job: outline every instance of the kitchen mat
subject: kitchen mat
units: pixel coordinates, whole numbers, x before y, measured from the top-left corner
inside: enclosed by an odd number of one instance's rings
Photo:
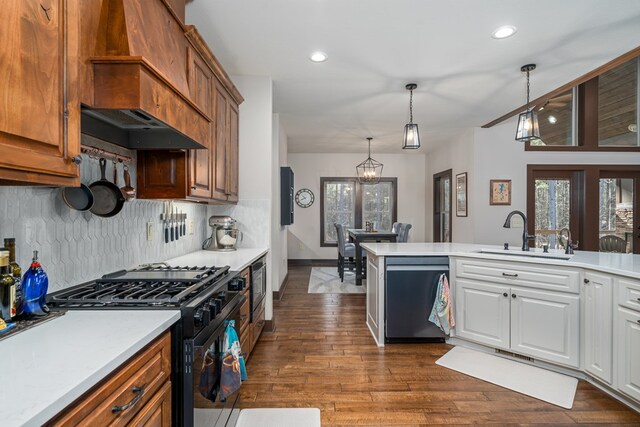
[[[366,289],[366,283],[363,279],[363,286],[355,286],[355,272],[351,272],[345,271],[344,282],[341,282],[337,268],[338,267],[312,267],[309,282],[308,293],[365,293]]]
[[[577,386],[578,380],[572,377],[537,367],[459,346],[458,345],[436,361],[436,364],[506,388],[567,409],[572,408]]]

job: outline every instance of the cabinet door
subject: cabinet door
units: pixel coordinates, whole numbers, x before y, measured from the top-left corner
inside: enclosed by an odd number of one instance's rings
[[[377,341],[381,334],[380,322],[379,299],[379,287],[380,285],[378,281],[379,271],[377,264],[377,258],[369,254],[367,257],[367,263],[366,298],[367,325]]]
[[[215,126],[215,135],[214,146],[212,149],[214,156],[213,160],[215,167],[213,175],[213,198],[222,201],[227,201],[227,187],[228,125],[229,112],[227,96],[224,90],[220,85],[216,84],[215,93],[214,106],[215,112],[214,116]]]
[[[143,427],[171,427],[171,382],[167,381],[163,386],[139,412],[129,425]]]
[[[518,288],[513,287],[511,291],[511,350],[518,353],[577,368],[579,367],[579,296],[562,294]]]
[[[228,148],[227,179],[228,201],[233,202],[238,202],[239,163],[239,119],[238,106],[233,102],[229,102],[229,127]]]
[[[190,95],[195,104],[208,116],[212,118],[213,88],[214,81],[213,74],[208,66],[193,47],[189,46],[187,51],[188,63],[188,74]],[[213,126],[210,126],[210,137],[206,149],[190,150],[188,155],[189,161],[189,172],[187,189],[189,197],[204,198],[206,199],[211,198],[212,190],[212,157],[210,151]]]
[[[0,14],[0,40],[4,41],[0,46],[0,147],[0,181],[5,180],[38,184],[79,185],[79,168],[71,159],[79,154],[80,144],[80,108],[78,98],[78,69],[79,37],[78,2],[62,0],[37,1],[33,0],[3,2]]]
[[[612,335],[613,313],[612,280],[610,276],[586,272],[583,287],[584,327],[583,334],[585,370],[596,377],[610,384],[612,380]]]
[[[156,150],[141,150],[138,152],[137,167],[137,194],[139,199],[183,199],[187,197],[186,188],[186,156],[184,152],[180,151]]]
[[[509,287],[491,285],[472,280],[456,278],[455,286],[456,290],[456,325],[455,330],[456,336],[492,346],[497,348],[508,349],[510,334],[509,320],[510,308]]]
[[[621,391],[635,399],[640,401],[640,312],[638,312],[619,307],[617,311],[617,352],[618,356],[617,361],[617,371],[618,387]]]

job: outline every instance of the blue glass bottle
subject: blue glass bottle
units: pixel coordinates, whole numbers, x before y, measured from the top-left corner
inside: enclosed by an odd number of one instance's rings
[[[48,288],[48,278],[41,265],[38,260],[38,251],[34,251],[33,259],[30,267],[24,275],[22,281],[24,305],[24,313],[27,315],[33,315],[37,316],[46,315],[49,310],[46,304],[46,295]]]

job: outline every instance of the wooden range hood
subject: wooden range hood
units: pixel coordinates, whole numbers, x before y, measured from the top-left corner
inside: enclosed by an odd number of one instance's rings
[[[132,149],[161,148],[173,149],[204,148],[208,145],[211,129],[211,118],[190,99],[187,71],[187,40],[185,36],[185,26],[168,3],[164,0],[82,0],[81,40],[82,105],[82,132]]]

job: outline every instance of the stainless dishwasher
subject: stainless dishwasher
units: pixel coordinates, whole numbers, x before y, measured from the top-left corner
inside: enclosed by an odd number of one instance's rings
[[[428,320],[436,295],[438,281],[442,273],[449,277],[449,257],[386,257],[385,295],[385,342],[444,342],[445,334],[434,324]]]

